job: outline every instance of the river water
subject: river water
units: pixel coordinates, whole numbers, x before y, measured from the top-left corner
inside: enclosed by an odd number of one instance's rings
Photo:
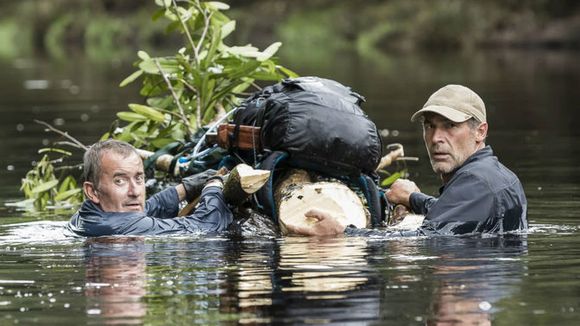
[[[335,79],[351,86],[368,99],[364,108],[385,134],[385,143],[403,143],[407,155],[419,157],[419,162],[407,164],[412,177],[426,193],[435,193],[440,183],[430,170],[418,126],[409,122],[409,117],[434,90],[448,83],[464,83],[479,92],[486,102],[490,126],[489,142],[503,162],[520,176],[529,200],[530,231],[527,235],[481,238],[304,238],[300,237],[231,239],[216,237],[122,238],[87,241],[65,237],[63,227],[71,212],[31,213],[3,205],[20,199],[19,180],[38,157],[35,151],[55,138],[31,121],[36,118],[53,124],[89,144],[107,130],[117,111],[125,109],[127,103],[140,101],[137,86],[120,89],[116,85],[131,72],[131,59],[108,62],[89,62],[83,59],[56,62],[40,58],[0,59],[0,136],[0,205],[0,324],[146,324],[155,325],[178,324],[383,324],[572,325],[580,323],[580,146],[580,113],[580,62],[576,51],[491,50],[473,53],[442,53],[389,55],[377,53],[360,56],[344,53],[329,55],[326,62],[310,62],[308,56],[281,60],[302,75],[316,75]]]

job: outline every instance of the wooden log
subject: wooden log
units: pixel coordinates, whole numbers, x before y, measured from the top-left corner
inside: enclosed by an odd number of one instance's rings
[[[226,200],[229,203],[236,206],[240,204],[261,188],[268,180],[270,175],[270,171],[264,170],[254,169],[248,165],[244,164],[239,164],[231,171],[224,185],[223,193]]]
[[[270,171],[255,169],[245,164],[238,164],[231,172],[225,182],[223,192],[226,202],[235,206],[239,205],[246,200],[266,183],[270,175]],[[185,216],[191,213],[199,201],[199,197],[193,200],[180,211],[178,216]],[[221,168],[215,175],[224,175],[226,172],[225,168]]]
[[[171,163],[175,156],[168,154],[163,154],[158,157],[155,161],[155,168],[161,171],[169,173],[175,176],[179,176],[179,169],[177,163],[174,171],[170,171]],[[154,155],[156,153],[149,151],[140,149],[136,149],[136,150],[143,161]]]
[[[292,170],[285,179],[277,185],[275,193],[280,229],[282,234],[288,234],[287,225],[294,225],[304,227],[311,227],[316,221],[303,215],[309,210],[315,208],[326,212],[345,226],[352,224],[359,228],[363,228],[369,226],[370,216],[358,195],[344,184],[338,181],[332,182],[313,182],[307,172],[303,170]]]

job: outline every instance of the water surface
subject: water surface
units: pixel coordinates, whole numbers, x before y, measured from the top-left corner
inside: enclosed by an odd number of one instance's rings
[[[436,193],[440,181],[431,173],[418,126],[407,120],[434,90],[448,83],[463,83],[478,91],[486,101],[490,126],[489,142],[503,162],[520,176],[529,200],[530,234],[480,238],[421,238],[395,239],[338,237],[327,239],[293,237],[232,239],[216,237],[141,238],[135,237],[89,241],[67,237],[62,228],[71,212],[52,212],[46,215],[24,213],[0,204],[0,324],[101,324],[105,323],[146,324],[438,324],[461,323],[512,325],[542,324],[571,325],[580,322],[580,255],[579,218],[580,159],[578,121],[580,65],[576,52],[520,51],[491,51],[465,54],[445,53],[359,56],[346,53],[329,56],[329,61],[314,63],[305,58],[283,58],[283,62],[302,74],[334,78],[352,87],[367,98],[365,109],[380,128],[389,131],[384,143],[404,143],[407,155],[420,157],[419,163],[408,163],[411,176],[425,192]],[[140,101],[136,85],[120,90],[117,83],[131,72],[130,60],[95,64],[78,58],[62,64],[37,57],[1,61],[0,94],[1,132],[0,152],[0,203],[19,199],[19,180],[38,157],[35,150],[55,138],[31,121],[38,118],[57,125],[89,144],[107,130],[117,111],[125,109],[127,103]]]

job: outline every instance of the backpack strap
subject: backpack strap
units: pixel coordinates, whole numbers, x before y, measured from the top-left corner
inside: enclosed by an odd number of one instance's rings
[[[276,168],[279,168],[281,163],[285,161],[289,156],[288,152],[280,151],[275,151],[263,159],[258,166],[258,168],[271,171],[270,177],[264,186],[256,192],[255,199],[259,208],[272,217],[274,221],[278,222],[278,218],[274,196],[274,182],[276,175]]]
[[[378,188],[375,183],[370,176],[362,173],[358,180],[364,195],[367,200],[369,211],[371,215],[371,223],[372,227],[376,227],[381,226],[381,222],[384,220],[383,211],[381,203],[381,195]]]

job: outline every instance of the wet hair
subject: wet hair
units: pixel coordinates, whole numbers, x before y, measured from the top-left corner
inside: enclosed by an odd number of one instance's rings
[[[87,181],[93,183],[94,187],[98,189],[98,185],[101,175],[101,170],[102,156],[109,151],[120,155],[127,158],[133,154],[140,156],[133,146],[125,142],[112,139],[107,139],[109,140],[100,141],[92,145],[85,153],[83,157],[83,181]]]

